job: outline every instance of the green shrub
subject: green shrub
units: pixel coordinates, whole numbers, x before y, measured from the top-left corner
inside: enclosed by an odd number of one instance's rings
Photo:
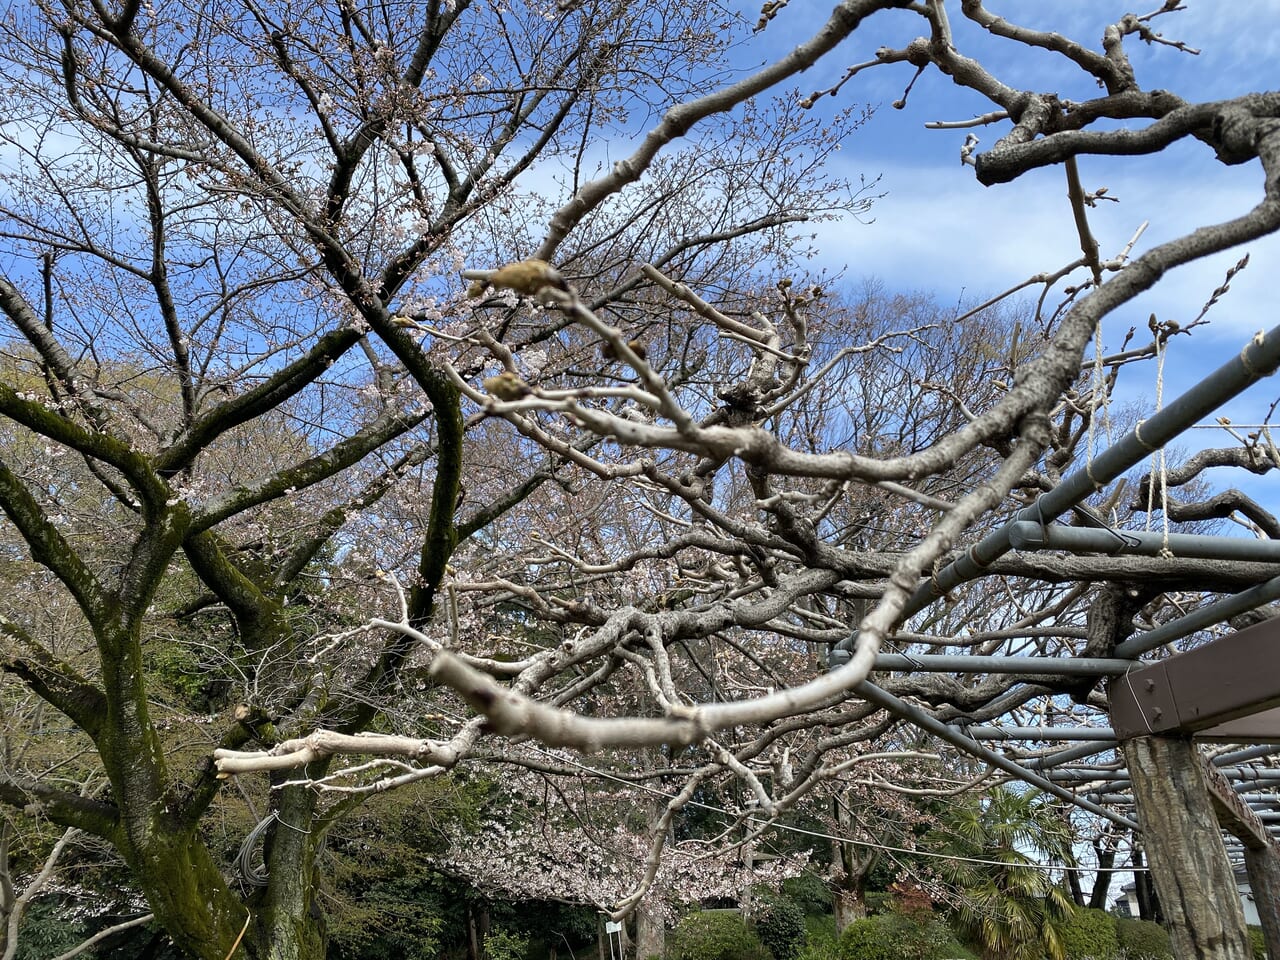
[[[761,897],[755,920],[755,930],[760,940],[776,960],[793,960],[799,953],[805,942],[805,912],[795,901],[783,895],[769,894]]]
[[[736,911],[706,911],[691,913],[680,921],[667,939],[667,960],[769,960],[769,954],[755,932],[751,930]]]
[[[953,940],[948,929],[936,920],[893,913],[888,913],[857,920],[850,924],[841,935],[836,946],[836,960],[935,960],[947,956],[946,948]]]
[[[23,919],[18,938],[17,957],[21,960],[32,960],[39,957],[53,957],[71,949],[88,936],[82,914],[78,917],[73,902],[58,896],[36,898],[31,903]]]
[[[525,960],[529,952],[530,938],[500,928],[492,931],[484,936],[484,954],[488,960]]]
[[[884,914],[852,921],[841,934],[837,942],[837,960],[896,960],[897,951],[882,923]]]
[[[1268,955],[1266,950],[1265,937],[1261,927],[1252,925],[1248,928],[1254,960],[1267,960]]]
[[[836,940],[835,919],[831,914],[806,916],[804,945],[795,960],[836,960]]]
[[[1119,948],[1115,918],[1103,910],[1079,908],[1060,930],[1067,960],[1111,960],[1117,955]]]
[[[1116,918],[1116,935],[1121,955],[1127,960],[1167,960],[1173,956],[1169,935],[1159,923],[1132,918]]]
[[[892,897],[892,895],[886,891],[869,891],[865,893],[864,898],[867,911],[870,914],[878,914],[886,911],[889,907]]]
[[[807,941],[795,960],[836,960],[836,949],[835,940]]]
[[[810,916],[830,914],[833,908],[833,895],[822,877],[809,869],[797,876],[788,878],[782,882],[782,893],[795,902]]]
[[[810,915],[805,917],[805,944],[813,945],[819,943],[825,943],[833,947],[837,937],[835,918],[831,913],[820,915]]]

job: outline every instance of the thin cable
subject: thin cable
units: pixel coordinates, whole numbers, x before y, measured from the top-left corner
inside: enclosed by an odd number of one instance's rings
[[[253,863],[253,854],[258,840],[270,825],[279,818],[274,810],[253,828],[242,843],[236,859],[237,870],[246,884],[256,887],[268,886],[269,876],[265,863],[260,867]]]

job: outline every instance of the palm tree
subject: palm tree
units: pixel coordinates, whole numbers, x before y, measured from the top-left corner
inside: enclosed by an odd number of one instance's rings
[[[985,960],[1065,960],[1062,928],[1076,908],[1066,890],[1052,881],[1042,865],[1045,861],[1073,863],[1071,836],[1066,825],[1036,791],[1018,792],[1001,787],[952,810],[946,819],[944,847],[949,854],[967,859],[941,861],[946,879],[955,887],[961,901],[955,917],[960,932],[980,946]]]

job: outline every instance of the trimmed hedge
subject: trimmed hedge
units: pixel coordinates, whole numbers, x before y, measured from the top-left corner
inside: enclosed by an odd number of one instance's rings
[[[953,943],[953,937],[946,926],[933,919],[918,919],[896,913],[888,913],[854,921],[843,931],[836,944],[835,960],[941,960],[949,955],[947,949]]]
[[[756,933],[775,960],[794,960],[804,946],[806,933],[805,913],[801,906],[788,897],[775,894],[761,896],[754,923]]]
[[[1173,954],[1168,933],[1159,923],[1132,918],[1121,917],[1116,919],[1116,931],[1118,944],[1125,960],[1171,960]]]
[[[1111,960],[1117,956],[1120,947],[1116,926],[1116,918],[1100,909],[1077,908],[1071,918],[1062,928],[1062,937],[1067,960]]]
[[[700,911],[686,915],[666,939],[666,960],[770,960],[769,953],[755,933],[736,911]]]

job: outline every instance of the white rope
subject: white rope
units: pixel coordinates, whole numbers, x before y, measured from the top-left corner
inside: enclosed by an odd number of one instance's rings
[[[1153,472],[1158,468],[1160,488],[1160,502],[1163,540],[1159,555],[1166,559],[1172,559],[1173,555],[1169,547],[1169,535],[1167,471],[1165,448],[1162,444],[1153,458]],[[1162,342],[1158,326],[1155,332],[1157,366],[1156,391],[1156,413],[1162,409],[1165,359],[1167,355],[1167,345]],[[1151,490],[1149,490],[1148,523],[1150,518],[1150,500]]]
[[[1101,319],[1095,324],[1094,339],[1094,361],[1091,373],[1091,391],[1089,417],[1086,444],[1086,475],[1092,480],[1092,465],[1094,453],[1099,389],[1105,390],[1103,383],[1103,367],[1102,363],[1103,347],[1101,327]]]

